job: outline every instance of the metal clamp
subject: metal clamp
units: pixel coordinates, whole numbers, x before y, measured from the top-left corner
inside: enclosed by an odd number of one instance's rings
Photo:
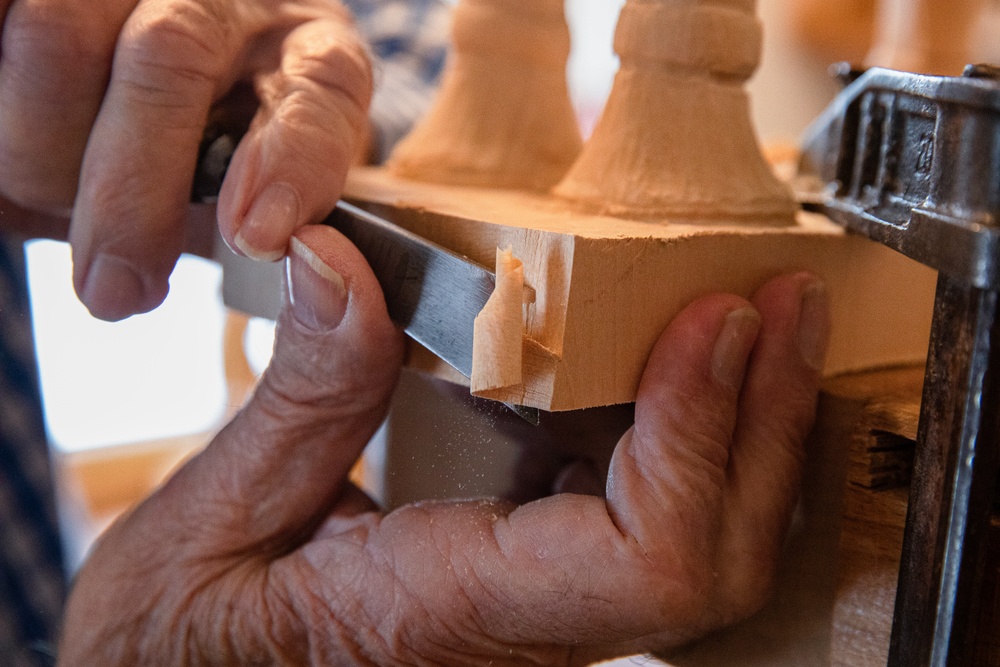
[[[986,534],[995,499],[1000,458],[1000,173],[1000,79],[994,66],[970,66],[962,77],[933,77],[873,68],[849,85],[807,131],[799,173],[815,184],[811,206],[841,224],[939,271],[912,481],[889,654],[889,667],[956,667],[969,665],[976,637],[974,623],[986,552]]]

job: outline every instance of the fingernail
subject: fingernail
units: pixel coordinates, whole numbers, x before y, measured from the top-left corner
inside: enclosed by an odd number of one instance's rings
[[[751,307],[742,307],[731,312],[726,316],[716,341],[711,362],[713,375],[718,382],[730,389],[739,390],[742,384],[746,369],[747,360],[755,342],[761,323],[760,315]]]
[[[263,261],[277,261],[285,255],[287,248],[287,240],[298,226],[299,207],[299,198],[295,191],[285,183],[274,183],[266,187],[251,207],[234,239],[234,243],[242,253],[251,258]]]
[[[823,282],[817,280],[805,288],[802,297],[799,324],[799,344],[801,353],[804,360],[809,367],[817,371],[821,371],[824,365],[828,342],[830,327],[829,300],[827,291]]]
[[[325,263],[305,244],[293,237],[291,241],[291,252],[287,264],[289,294],[294,316],[303,325],[315,331],[323,331],[335,328],[340,324],[346,312],[348,300],[348,293],[343,277]]]
[[[94,316],[107,321],[119,321],[143,309],[146,295],[143,281],[140,275],[130,263],[119,257],[107,254],[99,254],[91,264],[80,298]]]

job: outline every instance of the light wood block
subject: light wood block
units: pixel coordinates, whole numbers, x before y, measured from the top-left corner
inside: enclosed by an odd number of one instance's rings
[[[525,307],[522,384],[491,393],[488,397],[557,412],[633,401],[648,354],[661,331],[683,307],[699,296],[720,291],[750,296],[766,280],[785,271],[810,270],[823,278],[829,288],[834,326],[826,371],[828,375],[920,361],[926,353],[936,276],[934,272],[870,241],[851,235],[820,215],[801,213],[793,226],[705,225],[676,224],[660,219],[654,223],[574,212],[558,197],[514,191],[404,181],[380,169],[360,168],[352,172],[345,192],[348,198],[389,206],[381,211],[410,230],[488,267],[494,266],[497,248],[512,247],[514,256],[523,262],[524,282],[535,291],[535,302]]]

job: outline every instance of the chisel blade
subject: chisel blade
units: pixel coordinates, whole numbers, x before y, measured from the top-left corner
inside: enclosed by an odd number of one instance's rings
[[[495,285],[495,273],[469,259],[410,232],[383,218],[348,202],[340,201],[325,222],[344,234],[364,255],[383,290],[390,317],[415,340],[467,377],[471,377],[472,367],[474,321],[493,292]],[[539,418],[538,409],[509,405],[511,409],[524,419],[537,425]]]

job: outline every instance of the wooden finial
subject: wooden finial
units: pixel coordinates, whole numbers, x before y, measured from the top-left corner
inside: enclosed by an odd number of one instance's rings
[[[410,179],[442,183],[542,190],[548,190],[564,175],[580,151],[581,139],[567,90],[566,65],[570,47],[570,37],[563,10],[563,0],[462,0],[454,11],[454,48],[437,100],[425,118],[395,150],[387,166],[396,175]]]
[[[583,152],[555,193],[585,208],[613,215],[670,222],[714,222],[792,225],[795,208],[791,195],[775,177],[761,154],[750,119],[748,98],[742,86],[758,65],[762,46],[762,28],[754,13],[755,0],[628,0],[623,8],[615,37],[615,49],[622,62],[605,109]]]

